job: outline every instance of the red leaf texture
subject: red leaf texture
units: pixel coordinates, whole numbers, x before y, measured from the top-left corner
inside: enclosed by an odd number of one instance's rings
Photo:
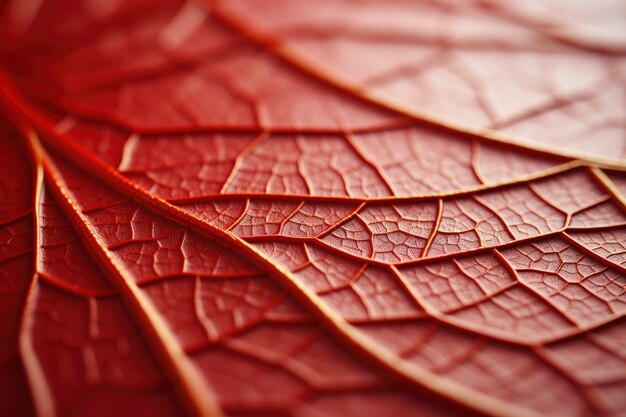
[[[424,416],[623,416],[626,409],[626,50],[624,2],[451,0],[423,1],[110,1],[12,0],[0,6],[0,399],[4,414],[12,416]]]

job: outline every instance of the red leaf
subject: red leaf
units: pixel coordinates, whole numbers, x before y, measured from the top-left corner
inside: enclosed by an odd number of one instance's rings
[[[171,0],[120,2],[14,1],[5,5],[1,19],[0,128],[0,401],[11,416],[101,415],[367,416],[542,415],[613,416],[623,413],[626,367],[622,346],[626,335],[626,168],[623,13],[623,3],[583,6],[495,1],[447,2],[264,2],[218,1],[207,4]]]

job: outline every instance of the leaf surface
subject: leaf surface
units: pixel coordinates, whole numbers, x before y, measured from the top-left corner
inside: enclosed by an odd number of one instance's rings
[[[621,348],[626,336],[626,180],[624,160],[624,42],[615,33],[619,3],[587,17],[587,9],[485,1],[416,3],[266,2],[221,1],[210,4],[166,0],[105,6],[91,1],[69,9],[63,1],[48,1],[30,8],[11,1],[3,11],[0,140],[0,264],[2,320],[0,327],[0,396],[12,415],[109,415],[117,410],[140,415],[252,416],[525,415],[614,416],[623,412],[626,360]]]

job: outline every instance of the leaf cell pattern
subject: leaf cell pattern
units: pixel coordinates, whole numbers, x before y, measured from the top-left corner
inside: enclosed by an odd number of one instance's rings
[[[353,2],[136,1],[106,4],[87,0],[69,10],[65,1],[11,2],[0,8],[0,104],[0,401],[12,416],[107,416],[120,409],[129,414],[163,416],[433,416],[623,416],[626,379],[626,200],[625,71],[622,2],[606,1],[601,9],[559,1],[512,4],[503,1]]]

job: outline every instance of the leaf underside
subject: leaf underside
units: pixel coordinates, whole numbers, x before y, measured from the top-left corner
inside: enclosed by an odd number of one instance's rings
[[[230,1],[32,2],[13,0],[0,7],[0,403],[9,416],[109,416],[115,414],[161,416],[620,416],[626,411],[626,55],[624,2],[607,0],[574,7],[565,0],[513,2],[491,0],[414,2],[390,1]]]

